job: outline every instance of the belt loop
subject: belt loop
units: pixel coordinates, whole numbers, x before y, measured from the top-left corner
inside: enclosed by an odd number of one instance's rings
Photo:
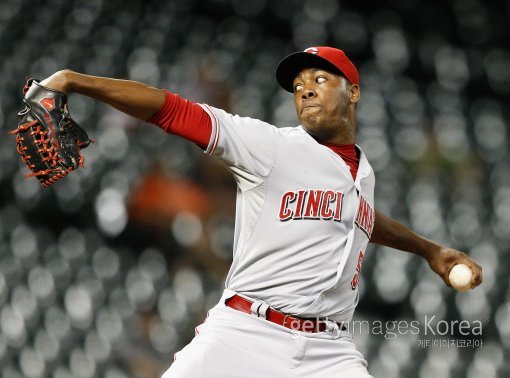
[[[339,325],[335,322],[328,319],[326,319],[324,320],[325,326],[325,331],[329,333],[334,333],[334,334],[338,333],[339,329]]]
[[[261,304],[260,302],[256,301],[254,301],[251,305],[251,314],[257,316],[258,318],[258,310]]]
[[[251,314],[266,319],[266,314],[269,307],[270,306],[265,303],[260,301],[254,301],[251,306]]]
[[[266,319],[267,315],[267,311],[269,307],[269,305],[265,303],[262,303],[258,310],[258,316],[263,318]]]

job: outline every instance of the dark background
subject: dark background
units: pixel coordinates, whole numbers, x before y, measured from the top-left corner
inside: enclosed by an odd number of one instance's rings
[[[355,319],[384,327],[355,332],[355,342],[368,360],[370,372],[376,377],[506,377],[510,375],[510,290],[509,286],[510,206],[509,115],[510,81],[510,5],[509,1],[381,1],[376,4],[321,0],[246,1],[240,0],[130,1],[122,0],[55,1],[1,0],[0,11],[0,155],[0,377],[156,377],[168,367],[175,353],[193,337],[195,327],[219,298],[230,261],[234,224],[235,184],[221,164],[203,156],[199,148],[84,97],[70,94],[71,115],[98,141],[84,151],[86,167],[46,190],[36,180],[23,178],[28,171],[15,150],[14,138],[6,133],[16,127],[25,76],[43,79],[63,67],[94,75],[130,79],[174,91],[188,99],[220,107],[232,113],[259,118],[282,127],[297,124],[291,96],[276,85],[273,69],[286,54],[315,45],[331,45],[345,50],[360,70],[362,100],[358,107],[358,144],[366,151],[376,173],[376,206],[426,237],[467,252],[484,267],[484,283],[469,293],[458,293],[444,285],[419,257],[371,245],[363,266],[360,301]],[[462,319],[483,329],[482,335],[464,334],[453,324],[444,335],[424,333],[425,320],[432,317],[444,327]],[[407,332],[390,337],[392,321],[419,321],[419,334]]]

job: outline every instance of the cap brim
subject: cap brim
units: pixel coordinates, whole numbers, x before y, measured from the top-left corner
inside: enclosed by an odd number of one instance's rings
[[[306,68],[317,68],[326,70],[338,74],[342,74],[338,68],[325,59],[315,54],[304,52],[298,52],[291,54],[281,60],[276,69],[276,78],[280,86],[287,91],[293,93],[293,81],[297,74],[302,70]]]

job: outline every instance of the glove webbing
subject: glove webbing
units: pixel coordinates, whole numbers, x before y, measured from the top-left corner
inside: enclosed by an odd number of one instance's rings
[[[46,187],[56,182],[64,177],[73,170],[71,166],[68,170],[58,166],[58,163],[62,161],[57,152],[55,146],[51,145],[48,135],[48,130],[43,131],[36,120],[30,122],[20,125],[17,129],[7,132],[11,135],[16,135],[17,152],[22,155],[22,159],[30,169],[34,169],[36,166],[28,161],[33,157],[25,152],[28,148],[21,143],[26,139],[19,133],[27,131],[31,128],[35,127],[35,129],[29,132],[29,135],[34,137],[34,142],[38,148],[37,152],[43,155],[42,162],[48,162],[53,168],[25,174],[25,177],[34,177],[47,175],[54,172],[58,172],[55,176],[43,182],[41,186]],[[80,156],[79,163],[78,161],[79,166],[84,167],[84,157]]]

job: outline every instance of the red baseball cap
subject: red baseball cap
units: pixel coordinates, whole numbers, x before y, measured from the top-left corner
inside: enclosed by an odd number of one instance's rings
[[[302,69],[309,68],[318,68],[342,75],[352,84],[359,84],[359,75],[357,69],[342,50],[330,47],[320,46],[315,47],[310,47],[301,52],[292,53],[281,60],[276,69],[276,78],[281,87],[287,91],[293,93],[293,81],[296,76]]]

